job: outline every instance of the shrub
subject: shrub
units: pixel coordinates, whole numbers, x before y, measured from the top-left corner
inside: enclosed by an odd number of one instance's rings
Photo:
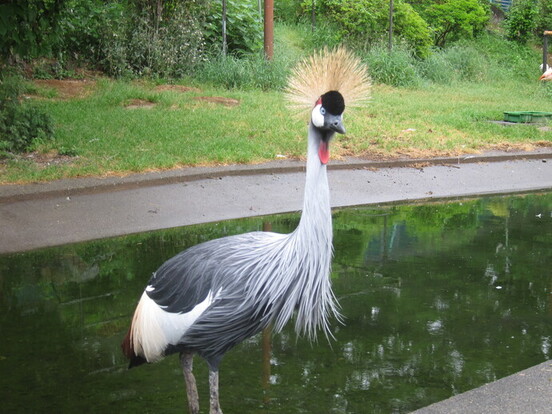
[[[64,0],[55,1],[37,0],[28,0],[26,1],[3,1],[0,5],[0,57],[12,62],[19,58],[28,59],[50,55],[54,47],[58,44],[60,35],[58,22],[60,14],[64,4]]]
[[[263,22],[257,8],[251,1],[227,0],[227,10],[226,14],[227,18],[227,46],[230,53],[238,54],[256,52],[263,48]],[[215,46],[218,51],[222,51],[222,8],[219,2],[214,2],[211,6],[207,16],[204,34],[207,43]]]
[[[201,13],[197,14],[178,6],[169,12],[158,26],[154,13],[146,8],[126,16],[121,15],[120,20],[113,20],[103,36],[102,47],[102,66],[107,73],[116,76],[139,76],[146,75],[156,77],[179,77],[192,73],[194,69],[203,59],[205,45],[201,25]]]
[[[395,7],[394,22],[394,32],[410,46],[418,57],[425,58],[430,55],[430,49],[433,43],[429,27],[425,20],[414,10],[410,4],[406,3],[397,3]]]
[[[536,28],[537,24],[538,10],[536,2],[533,0],[517,0],[513,5],[510,11],[507,15],[506,26],[508,40],[509,39],[523,44],[527,42]]]
[[[22,91],[22,81],[17,77],[12,75],[3,77],[0,81],[0,152],[12,152],[14,153],[28,151],[37,140],[45,141],[52,138],[53,134],[52,120],[48,115],[39,109],[29,104],[21,104],[19,100],[19,96]]]
[[[434,44],[440,47],[444,47],[448,42],[458,40],[464,38],[471,38],[482,32],[490,16],[490,9],[488,5],[484,7],[482,2],[478,0],[446,0],[436,3],[432,3],[422,11],[422,15],[434,31]]]
[[[539,15],[537,19],[537,24],[536,33],[540,38],[545,30],[552,30],[552,2],[549,0],[540,0],[539,5]]]
[[[339,27],[334,23],[329,22],[323,18],[318,20],[313,31],[311,22],[301,24],[300,26],[303,37],[303,41],[304,45],[307,50],[316,50],[326,46],[330,48],[336,47],[343,42],[343,37],[340,33]]]
[[[341,38],[348,38],[356,43],[367,45],[375,44],[388,34],[389,0],[323,0],[318,3],[318,13],[325,15],[328,20],[338,25]],[[429,50],[432,43],[429,27],[422,17],[406,2],[396,1],[394,15],[394,35],[408,45],[418,57],[425,57],[429,54]],[[305,11],[310,10],[311,2],[305,2]]]

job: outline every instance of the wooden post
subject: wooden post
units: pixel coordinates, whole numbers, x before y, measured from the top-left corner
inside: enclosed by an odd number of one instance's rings
[[[268,60],[272,60],[273,56],[274,31],[273,12],[273,5],[274,0],[265,0],[265,5],[264,10],[265,14],[264,17],[264,47],[265,55]]]

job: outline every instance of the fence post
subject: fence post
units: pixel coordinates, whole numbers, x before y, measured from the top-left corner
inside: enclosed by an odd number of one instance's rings
[[[544,31],[543,38],[543,59],[542,72],[546,71],[548,67],[548,36],[552,36],[552,31]]]

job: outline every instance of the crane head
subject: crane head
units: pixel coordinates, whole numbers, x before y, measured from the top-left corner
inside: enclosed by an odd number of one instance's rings
[[[363,106],[367,103],[370,93],[371,82],[366,66],[354,55],[343,47],[338,47],[332,50],[325,49],[314,54],[297,65],[290,76],[286,90],[286,96],[291,108],[295,110],[298,115],[309,114],[312,128],[318,132],[316,135],[319,142],[318,153],[321,163],[326,164],[329,159],[328,144],[335,133],[345,133],[342,117],[346,101],[348,108]]]
[[[343,113],[345,108],[344,97],[337,91],[329,91],[320,97],[317,101],[312,111],[311,119],[314,126],[322,130],[335,132],[343,134],[345,133],[345,129],[343,125]]]
[[[311,119],[312,125],[320,131],[320,140],[318,150],[318,155],[322,164],[326,164],[329,160],[329,143],[335,132],[345,134],[345,129],[343,123],[343,114],[345,107],[344,97],[337,91],[328,91],[319,98],[312,110]]]

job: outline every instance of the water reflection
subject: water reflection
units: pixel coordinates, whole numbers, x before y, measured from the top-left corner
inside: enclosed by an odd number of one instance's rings
[[[335,254],[332,277],[346,320],[344,325],[335,325],[336,341],[329,344],[322,338],[315,346],[295,337],[292,328],[271,337],[268,333],[250,339],[226,355],[221,368],[221,400],[227,413],[374,413],[407,412],[552,358],[552,212],[552,193],[523,196],[487,198],[463,202],[345,209],[334,214]],[[135,304],[150,274],[167,258],[188,246],[219,236],[261,229],[269,220],[274,231],[289,232],[298,222],[297,214],[260,219],[251,219],[130,236],[0,257],[0,391],[5,412],[182,412],[186,406],[183,382],[177,358],[169,358],[161,363],[127,371],[119,346]],[[196,365],[201,400],[207,401],[207,368],[199,361]]]

